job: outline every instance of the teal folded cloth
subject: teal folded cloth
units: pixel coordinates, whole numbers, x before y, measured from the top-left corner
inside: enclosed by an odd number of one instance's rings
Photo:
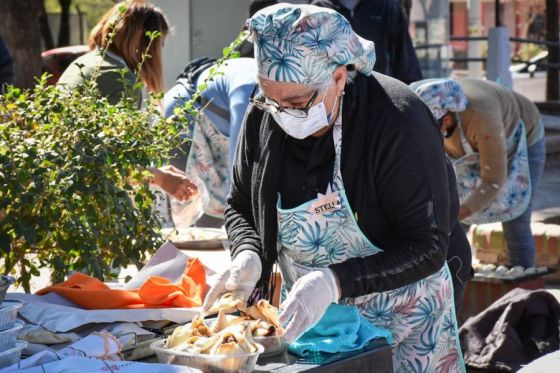
[[[392,343],[392,337],[390,331],[384,328],[380,328],[375,326],[361,315],[358,309],[354,306],[331,304],[322,318],[314,327],[306,332],[297,340],[288,346],[289,351],[300,356],[306,356],[311,353],[316,352],[324,352],[329,353],[346,352],[358,350],[364,347],[370,340],[378,338],[385,338],[388,343]]]

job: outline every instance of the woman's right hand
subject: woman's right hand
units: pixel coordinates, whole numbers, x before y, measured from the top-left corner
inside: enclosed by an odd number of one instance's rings
[[[257,282],[260,278],[262,269],[261,259],[255,252],[249,251],[242,251],[233,260],[230,268],[222,273],[215,284],[207,294],[203,306],[203,312],[206,313],[222,295],[228,292],[236,292],[236,298],[242,300],[244,305],[251,295],[255,287]]]
[[[185,173],[173,166],[165,166],[158,169],[150,169],[154,175],[154,176],[151,182],[156,185],[157,185],[167,193],[173,197],[180,201],[186,201],[192,199],[198,192],[198,188],[185,174]]]

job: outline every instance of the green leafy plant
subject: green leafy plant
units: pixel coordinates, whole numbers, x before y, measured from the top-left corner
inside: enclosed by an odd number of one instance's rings
[[[73,91],[46,85],[46,76],[43,76],[33,90],[26,91],[11,87],[5,95],[0,97],[0,248],[4,273],[18,273],[20,283],[29,292],[31,277],[39,275],[39,268],[48,267],[53,271],[53,281],[61,281],[71,270],[84,270],[101,279],[113,278],[115,268],[133,263],[139,266],[162,242],[159,232],[160,224],[151,204],[155,196],[148,188],[149,167],[160,166],[167,160],[170,151],[179,147],[191,121],[199,114],[195,104],[205,85],[183,107],[176,109],[173,116],[166,119],[161,116],[157,102],[160,97],[149,97],[144,110],[138,110],[134,94],[125,95],[119,103],[112,105],[98,92],[94,78]],[[209,81],[219,74],[219,66],[226,60],[237,56],[236,50],[246,36],[242,33],[224,52],[209,76]],[[142,88],[142,84],[138,80],[127,88],[129,92]],[[147,32],[151,42],[162,35],[157,32]],[[141,64],[151,56],[145,51]],[[122,70],[123,84],[126,70]]]

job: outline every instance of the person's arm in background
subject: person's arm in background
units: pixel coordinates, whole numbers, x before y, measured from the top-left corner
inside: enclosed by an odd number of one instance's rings
[[[168,165],[160,168],[149,168],[153,175],[150,181],[153,184],[158,186],[170,195],[179,200],[188,200],[197,193],[197,187],[188,179],[183,171],[172,165]],[[166,119],[174,114],[174,109],[183,105],[190,97],[185,87],[181,84],[177,84],[165,94],[162,103],[162,113]],[[190,123],[187,138],[192,138],[193,123]]]
[[[389,0],[390,4],[388,14],[389,19],[388,23],[389,27],[388,38],[389,36],[389,45],[391,49],[391,70],[393,73],[393,77],[407,84],[423,79],[420,64],[416,55],[409,32],[406,18],[397,0]]]
[[[14,70],[13,61],[8,49],[0,35],[0,94],[3,90],[5,85],[12,85],[14,82]]]
[[[229,136],[228,164],[230,179],[231,179],[235,157],[236,148],[240,131],[246,111],[249,105],[249,100],[255,84],[246,84],[236,88],[230,93],[229,100],[230,121]]]
[[[481,182],[464,202],[462,208],[466,207],[471,215],[472,214],[483,210],[491,204],[496,198],[501,189],[505,186],[507,179],[507,152],[503,121],[501,117],[501,111],[498,109],[491,112],[483,111],[485,112],[473,111],[469,118],[469,123],[465,125],[465,134],[468,140],[478,152],[480,157]],[[463,219],[469,216],[462,213],[459,219]]]

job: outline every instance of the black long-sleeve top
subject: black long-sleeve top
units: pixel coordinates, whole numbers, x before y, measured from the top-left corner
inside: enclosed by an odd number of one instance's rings
[[[329,266],[340,280],[342,298],[351,297],[398,288],[426,277],[440,269],[445,261],[451,228],[455,226],[458,202],[451,167],[443,151],[441,134],[429,110],[408,87],[394,79],[375,73],[371,78],[358,74],[354,81],[346,85],[342,113],[342,145],[341,166],[343,181],[351,208],[357,215],[360,228],[372,243],[384,251],[375,255],[352,259]],[[260,287],[264,288],[271,273],[273,264],[277,257],[277,195],[287,177],[294,178],[283,167],[284,161],[295,155],[286,153],[293,145],[271,116],[251,106],[248,110],[239,140],[225,219],[233,257],[243,250],[250,250],[259,254],[263,262],[263,270]]]

